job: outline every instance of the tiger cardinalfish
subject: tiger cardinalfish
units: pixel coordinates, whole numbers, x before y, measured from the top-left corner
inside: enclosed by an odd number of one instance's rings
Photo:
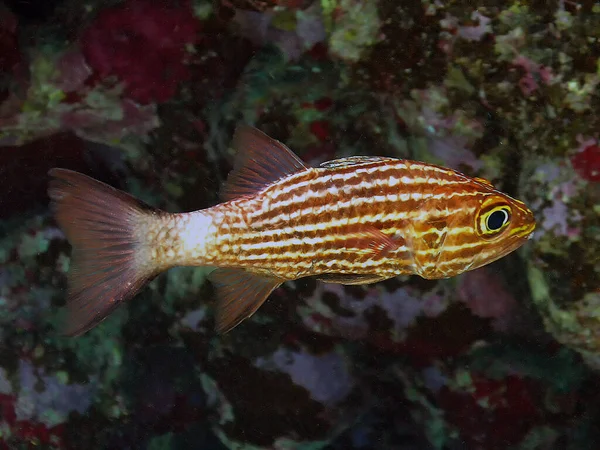
[[[240,126],[234,135],[233,147],[237,152],[235,163],[222,192],[224,202],[213,207],[188,213],[172,214],[155,209],[127,194],[77,172],[52,168],[49,192],[57,220],[73,247],[68,296],[68,335],[78,335],[94,327],[122,302],[134,296],[141,287],[160,272],[176,266],[217,266],[210,276],[217,292],[216,327],[218,332],[226,332],[254,313],[273,291],[285,281],[314,276],[323,281],[344,284],[368,284],[403,274],[416,274],[428,279],[446,278],[483,266],[517,249],[532,235],[535,225],[533,214],[523,203],[495,189],[490,182],[434,165],[385,157],[349,157],[326,162],[315,168],[307,166],[287,146],[248,126]]]

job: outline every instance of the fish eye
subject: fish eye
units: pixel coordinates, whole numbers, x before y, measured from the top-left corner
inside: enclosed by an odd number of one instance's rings
[[[509,212],[505,209],[497,209],[487,216],[487,224],[486,222],[487,228],[491,231],[496,231],[500,229],[508,222],[509,218]]]
[[[509,224],[511,219],[511,207],[505,204],[499,205],[495,204],[481,210],[476,224],[478,233],[482,236],[492,238],[498,235],[503,231],[504,231]]]

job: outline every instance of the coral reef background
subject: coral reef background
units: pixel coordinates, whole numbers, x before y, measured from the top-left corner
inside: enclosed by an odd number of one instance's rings
[[[0,0],[0,449],[371,449],[593,449],[600,438],[600,114],[600,5],[594,2],[562,1],[232,0]],[[539,224],[534,238],[519,251],[488,267],[440,282],[406,276],[369,286],[324,285],[310,279],[284,284],[255,316],[224,337],[213,333],[213,290],[203,269],[178,268],[156,278],[147,289],[88,334],[74,339],[60,336],[70,248],[48,210],[47,171],[55,165],[85,172],[169,211],[186,211],[213,206],[233,160],[229,142],[236,124],[250,123],[285,143],[312,165],[340,156],[375,155],[415,159],[440,164],[491,180],[498,188],[525,201],[534,211]]]

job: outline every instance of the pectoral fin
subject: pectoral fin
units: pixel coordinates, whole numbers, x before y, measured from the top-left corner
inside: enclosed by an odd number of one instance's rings
[[[210,274],[210,278],[216,288],[218,299],[216,315],[216,329],[218,333],[225,333],[232,329],[245,319],[253,315],[269,296],[271,292],[283,283],[284,279],[256,274],[243,269],[231,268],[218,268]]]
[[[366,252],[372,254],[373,257],[379,257],[383,256],[392,250],[396,250],[399,246],[399,242],[395,239],[387,235],[375,227],[368,225],[361,227],[356,231],[349,234],[346,240],[340,241],[340,243],[345,248],[354,248],[361,252]]]

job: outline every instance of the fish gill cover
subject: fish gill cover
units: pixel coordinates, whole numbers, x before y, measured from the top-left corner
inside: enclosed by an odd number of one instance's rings
[[[82,2],[59,1],[42,16],[26,15],[18,2],[0,1],[0,448],[306,449],[589,448],[597,441],[600,332],[600,229],[599,58],[600,8],[590,2],[478,2],[314,0],[234,0],[110,1],[89,0]],[[449,280],[431,281],[405,276],[361,287],[321,283],[309,278],[283,284],[256,314],[223,337],[214,333],[214,291],[203,268],[178,268],[167,272],[97,327],[77,339],[60,335],[72,250],[46,204],[47,170],[57,166],[85,172],[167,211],[191,211],[215,205],[234,158],[230,145],[235,126],[247,122],[285,143],[310,165],[346,156],[389,156],[435,163],[489,180],[500,190],[523,200],[534,212],[539,227],[523,248],[494,264]]]

